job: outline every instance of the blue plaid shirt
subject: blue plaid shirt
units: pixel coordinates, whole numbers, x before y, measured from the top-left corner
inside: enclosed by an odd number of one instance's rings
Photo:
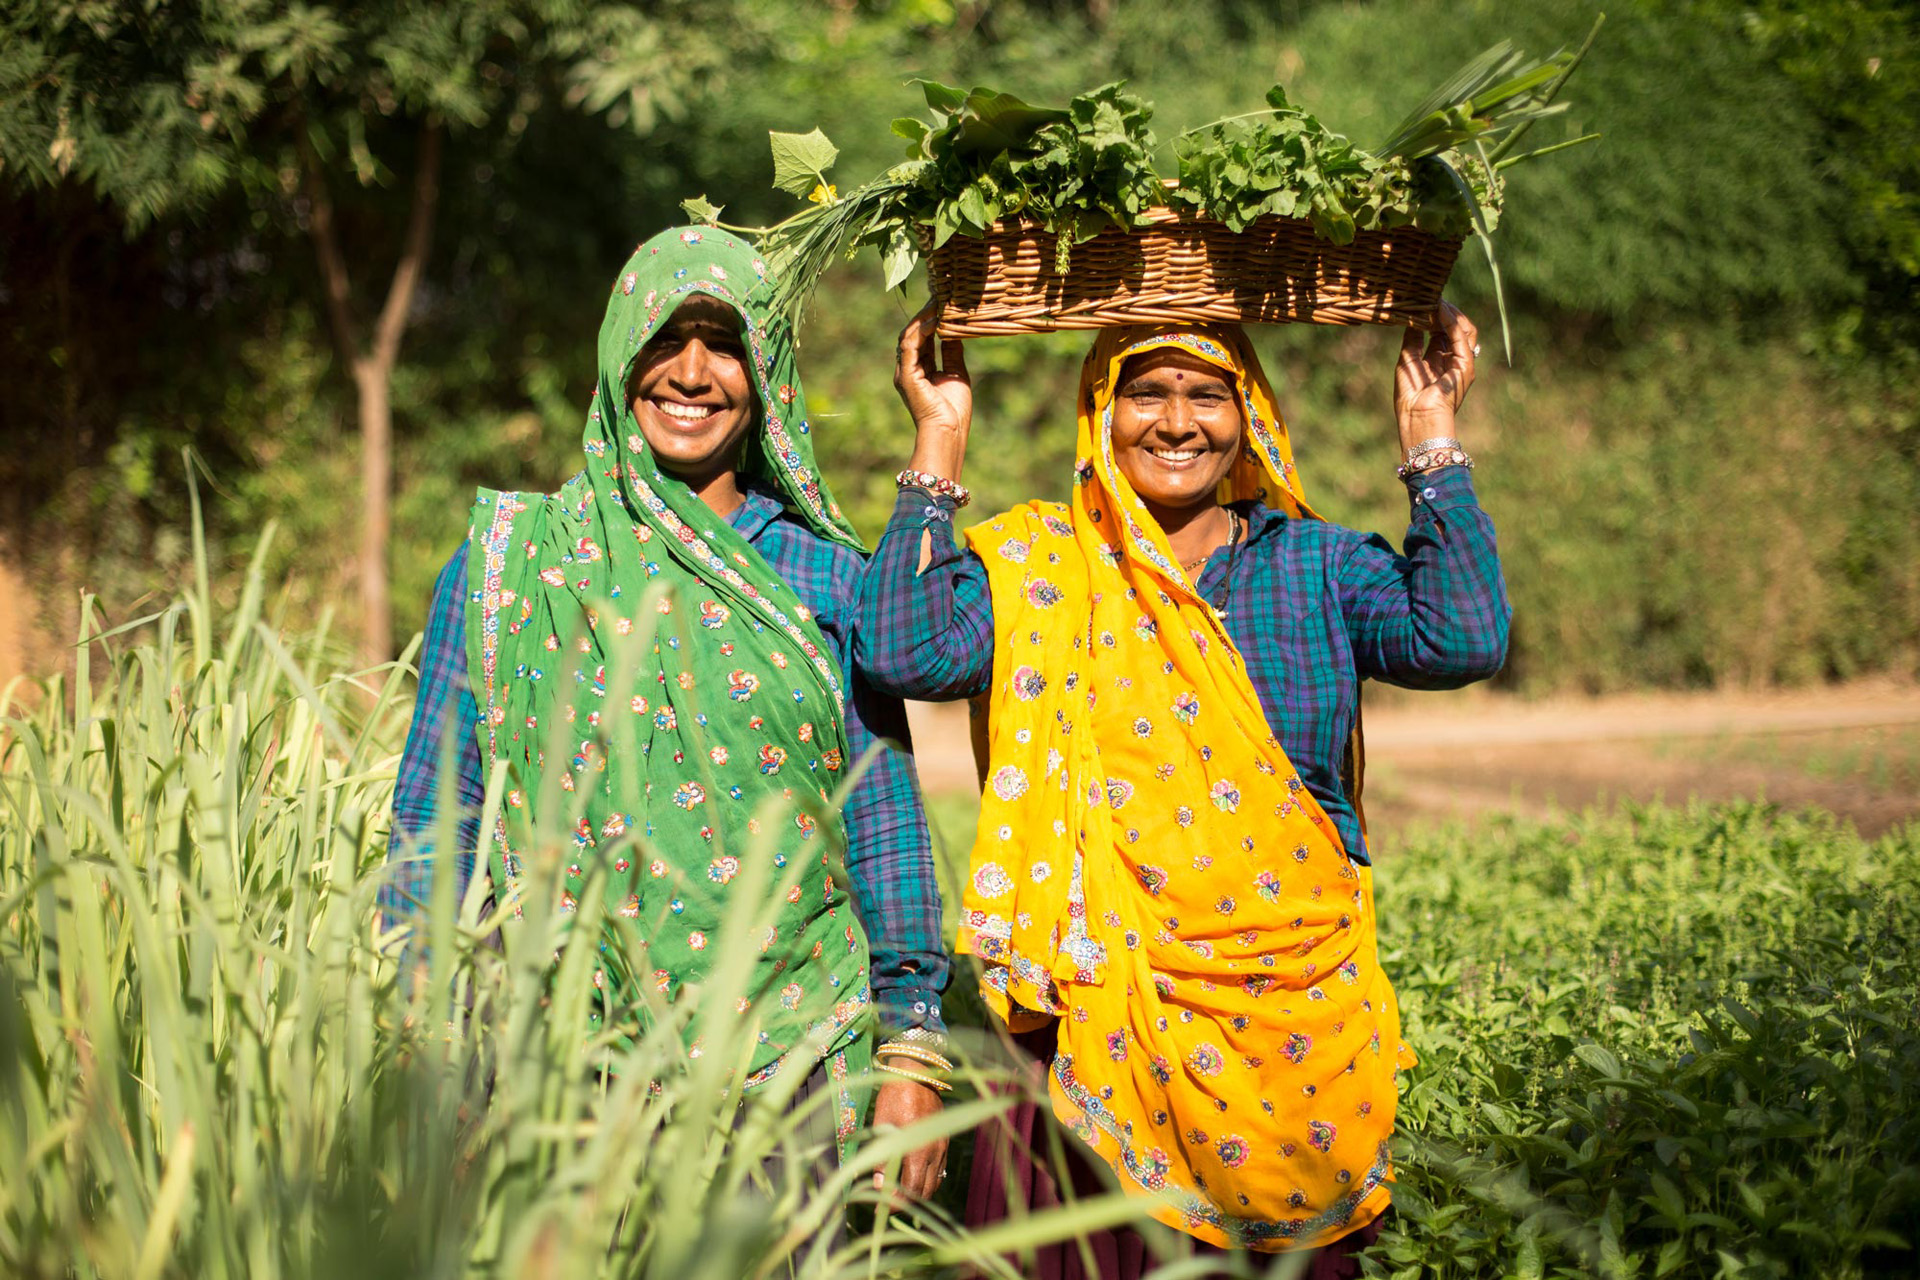
[[[1239,505],[1248,533],[1238,552],[1216,550],[1194,586],[1226,612],[1226,627],[1242,656],[1271,728],[1357,861],[1369,861],[1355,804],[1341,769],[1359,706],[1359,682],[1369,678],[1420,690],[1453,688],[1493,676],[1504,664],[1511,615],[1491,521],[1479,507],[1467,468],[1447,467],[1410,480],[1411,520],[1402,556],[1384,539],[1320,521],[1294,519],[1253,502]],[[945,701],[979,695],[991,685],[994,644],[992,601],[985,565],[952,534],[953,501],[906,488],[870,564],[860,605],[855,659],[876,686],[904,697]],[[932,534],[932,557],[925,571],[917,572],[923,530]]]
[[[842,813],[849,838],[848,863],[853,902],[870,941],[872,990],[884,1030],[923,1025],[944,1031],[939,998],[948,981],[949,959],[942,943],[941,902],[925,814],[908,754],[885,749],[851,794]],[[397,779],[389,857],[394,863],[381,902],[397,918],[429,900],[437,858],[430,847],[437,809],[439,765],[445,750],[452,770],[451,793],[460,805],[452,863],[457,901],[474,875],[479,813],[484,800],[485,771],[475,730],[480,717],[466,669],[465,612],[468,549],[464,543],[437,578],[421,659],[418,697]],[[728,519],[806,603],[852,683],[846,712],[850,748],[856,760],[878,739],[892,739],[911,751],[908,725],[900,699],[876,691],[857,674],[851,660],[853,615],[864,566],[860,553],[821,538],[770,495],[755,492]]]

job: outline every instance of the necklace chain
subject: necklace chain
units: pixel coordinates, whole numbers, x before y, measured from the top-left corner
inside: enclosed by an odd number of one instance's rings
[[[1236,548],[1240,535],[1240,521],[1236,511],[1228,506],[1229,528],[1228,535],[1224,545],[1230,548]],[[1181,562],[1181,567],[1191,573],[1194,569],[1203,568],[1211,557],[1215,548],[1202,555],[1194,560]]]
[[[1224,577],[1224,590],[1219,601],[1205,600],[1223,623],[1226,617],[1226,607],[1231,598],[1242,530],[1240,519],[1232,508],[1228,508],[1230,521],[1228,542],[1229,558]]]

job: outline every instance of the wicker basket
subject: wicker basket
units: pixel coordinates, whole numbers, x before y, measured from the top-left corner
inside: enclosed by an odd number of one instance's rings
[[[1375,324],[1423,323],[1437,306],[1462,242],[1413,230],[1363,231],[1344,247],[1319,238],[1306,220],[1263,217],[1238,234],[1215,220],[1162,209],[1149,212],[1148,225],[1128,231],[1111,228],[1073,249],[1066,275],[1054,271],[1056,236],[1031,223],[997,222],[983,239],[959,234],[927,254],[932,295],[940,309],[939,334],[950,337],[972,337],[1147,323],[1185,322]],[[931,239],[927,228],[921,227],[923,251]]]

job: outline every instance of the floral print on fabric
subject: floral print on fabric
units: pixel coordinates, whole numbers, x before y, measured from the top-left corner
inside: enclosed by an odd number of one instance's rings
[[[560,766],[563,803],[582,808],[560,890],[562,906],[577,906],[596,859],[605,864],[610,927],[630,930],[628,957],[645,956],[651,982],[669,998],[704,975],[717,955],[748,947],[757,957],[753,990],[738,1011],[755,1022],[759,1039],[744,1084],[768,1078],[799,1045],[815,1060],[856,1049],[853,1073],[863,1072],[868,962],[865,938],[846,893],[839,825],[822,823],[833,776],[846,759],[845,677],[802,601],[750,543],[654,461],[624,396],[638,352],[687,296],[702,291],[736,308],[762,416],[745,471],[780,490],[820,536],[859,545],[816,475],[791,344],[745,290],[763,274],[748,243],[724,232],[692,229],[665,233],[640,246],[616,279],[600,334],[598,383],[582,437],[586,468],[553,495],[481,493],[474,508],[467,635],[486,760],[506,762],[510,787],[496,834],[493,880],[507,903],[525,886],[523,861],[547,770]],[[729,904],[744,883],[768,883],[783,886],[777,923],[752,939],[728,937]],[[755,839],[767,814],[784,811],[778,840]],[[771,857],[763,875],[747,875],[750,856]]]
[[[1290,515],[1312,516],[1297,494],[1283,423],[1239,333],[1103,331],[1083,371],[1077,477],[1071,504],[1028,503],[968,533],[991,582],[995,636],[985,794],[958,946],[985,962],[982,996],[1017,1031],[1057,1016],[1059,1050],[1049,1084],[1056,1114],[1129,1185],[1160,1194],[1148,1212],[1215,1245],[1270,1250],[1318,1247],[1366,1225],[1387,1206],[1396,1068],[1407,1064],[1393,992],[1377,961],[1370,870],[1346,857],[1337,833],[1273,737],[1234,644],[1215,612],[1199,598],[1114,461],[1106,432],[1112,385],[1131,351],[1178,344],[1225,368],[1247,394],[1248,447],[1232,478],[1236,497],[1275,488]],[[1040,866],[1074,868],[1071,876],[1022,873]]]

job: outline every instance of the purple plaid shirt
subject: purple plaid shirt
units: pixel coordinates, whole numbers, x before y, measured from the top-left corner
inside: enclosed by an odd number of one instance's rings
[[[1251,502],[1238,508],[1247,521],[1247,539],[1237,552],[1217,550],[1194,585],[1225,611],[1227,630],[1243,657],[1271,729],[1358,862],[1369,862],[1356,809],[1341,774],[1358,707],[1360,680],[1370,678],[1410,688],[1452,689],[1496,674],[1504,664],[1511,615],[1491,521],[1478,505],[1468,469],[1448,466],[1408,481],[1412,513],[1402,556],[1384,539],[1316,520],[1298,520]],[[906,488],[869,566],[860,604],[854,656],[868,679],[887,692],[918,699],[950,700],[983,694],[991,684],[994,643],[992,602],[985,565],[952,534],[953,502]],[[916,573],[923,529],[932,536],[932,557],[925,571]]]
[[[877,691],[858,676],[851,660],[853,615],[864,566],[860,553],[821,538],[768,495],[756,492],[728,519],[807,604],[845,672],[853,673],[847,711],[849,746],[856,761],[876,740],[893,739],[905,750],[883,750],[851,794],[843,812],[849,843],[847,862],[854,905],[870,941],[872,990],[884,1030],[923,1025],[944,1031],[939,998],[948,981],[949,960],[942,942],[941,902],[926,820],[910,759],[910,735],[901,700]],[[446,791],[459,806],[452,865],[457,901],[474,875],[478,824],[485,791],[485,772],[476,731],[479,715],[467,672],[465,630],[468,549],[464,543],[437,578],[420,663],[420,688],[396,783],[389,877],[380,899],[390,914],[401,918],[429,900],[437,858],[432,848],[443,758],[451,770]]]

